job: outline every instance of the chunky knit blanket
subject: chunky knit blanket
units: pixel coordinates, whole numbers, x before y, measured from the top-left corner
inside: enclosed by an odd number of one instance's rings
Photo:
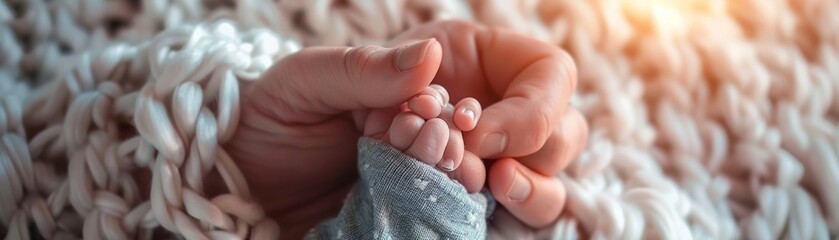
[[[0,233],[8,239],[148,239],[161,232],[188,239],[275,239],[281,231],[250,198],[250,191],[234,161],[221,147],[237,128],[241,88],[258,77],[275,61],[306,46],[378,44],[406,29],[424,22],[446,19],[465,19],[514,30],[567,49],[576,60],[580,85],[571,103],[587,117],[591,131],[586,151],[560,177],[567,186],[566,214],[546,229],[529,229],[501,210],[492,218],[490,238],[707,239],[827,239],[839,237],[839,1],[831,0],[485,0],[343,0],[3,0],[0,4]],[[228,192],[215,195],[204,194],[204,176],[214,171],[221,175]]]

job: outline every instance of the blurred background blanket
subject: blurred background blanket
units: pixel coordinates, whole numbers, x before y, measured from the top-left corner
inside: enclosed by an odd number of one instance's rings
[[[7,0],[0,2],[0,191],[0,235],[10,239],[78,239],[148,239],[157,228],[191,240],[212,237],[270,239],[280,231],[261,209],[248,201],[250,193],[234,162],[221,148],[238,124],[239,90],[260,76],[272,63],[304,46],[378,44],[408,28],[424,22],[447,19],[463,19],[510,29],[548,42],[569,51],[576,61],[580,83],[571,103],[587,117],[591,131],[586,151],[560,176],[567,188],[566,214],[544,230],[524,227],[502,209],[493,214],[489,238],[724,239],[830,239],[839,233],[839,1],[831,0],[484,0],[298,0],[48,0]],[[203,176],[210,171],[224,172],[229,193],[212,196],[203,195]],[[138,183],[132,176],[138,172],[151,172],[151,183]],[[138,184],[151,184],[151,192],[139,193]]]

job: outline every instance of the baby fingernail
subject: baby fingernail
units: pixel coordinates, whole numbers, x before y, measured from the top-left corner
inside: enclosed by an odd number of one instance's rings
[[[426,96],[432,97],[437,104],[443,106],[445,106],[445,102],[444,98],[441,93],[435,90],[431,90],[433,91],[423,91],[421,94],[417,95],[417,97]]]
[[[441,96],[444,103],[448,103],[449,99],[448,98],[448,94],[445,88],[441,86],[436,84],[433,84],[428,87],[435,89],[437,93]]]
[[[526,199],[530,194],[532,187],[530,181],[526,178],[516,169],[514,180],[512,185],[508,191],[507,195],[511,201],[522,201]]]
[[[463,108],[462,107],[461,112],[465,115],[472,121],[476,120],[475,119],[475,112],[472,110],[468,108]]]
[[[507,143],[506,135],[501,132],[496,132],[489,134],[483,139],[480,150],[480,155],[483,157],[493,156],[502,153],[506,147]]]
[[[445,171],[449,172],[454,170],[454,161],[451,159],[447,159],[443,161],[438,165],[438,166]]]

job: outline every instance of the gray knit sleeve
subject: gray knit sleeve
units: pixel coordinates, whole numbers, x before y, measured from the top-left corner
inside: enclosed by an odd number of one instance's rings
[[[487,232],[487,218],[494,208],[494,202],[487,192],[468,194],[464,187],[433,167],[416,160],[386,144],[367,138],[360,138],[358,145],[358,168],[360,175],[359,181],[348,197],[339,215],[317,226],[307,235],[307,239],[485,239]]]

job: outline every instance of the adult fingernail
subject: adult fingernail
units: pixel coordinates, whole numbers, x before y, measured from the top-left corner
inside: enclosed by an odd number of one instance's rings
[[[402,47],[397,50],[394,63],[396,67],[399,71],[407,71],[423,63],[432,39],[428,39],[420,42],[415,43]]]
[[[483,139],[480,150],[480,155],[483,157],[493,156],[502,153],[506,147],[507,143],[507,138],[505,134],[501,132],[495,132],[489,134]]]
[[[522,201],[528,198],[531,192],[532,186],[529,180],[523,176],[523,174],[518,170],[516,170],[514,179],[513,183],[507,193],[508,198],[513,201]]]
[[[445,171],[450,172],[454,170],[454,161],[451,159],[447,159],[443,161],[438,165],[438,166]]]

